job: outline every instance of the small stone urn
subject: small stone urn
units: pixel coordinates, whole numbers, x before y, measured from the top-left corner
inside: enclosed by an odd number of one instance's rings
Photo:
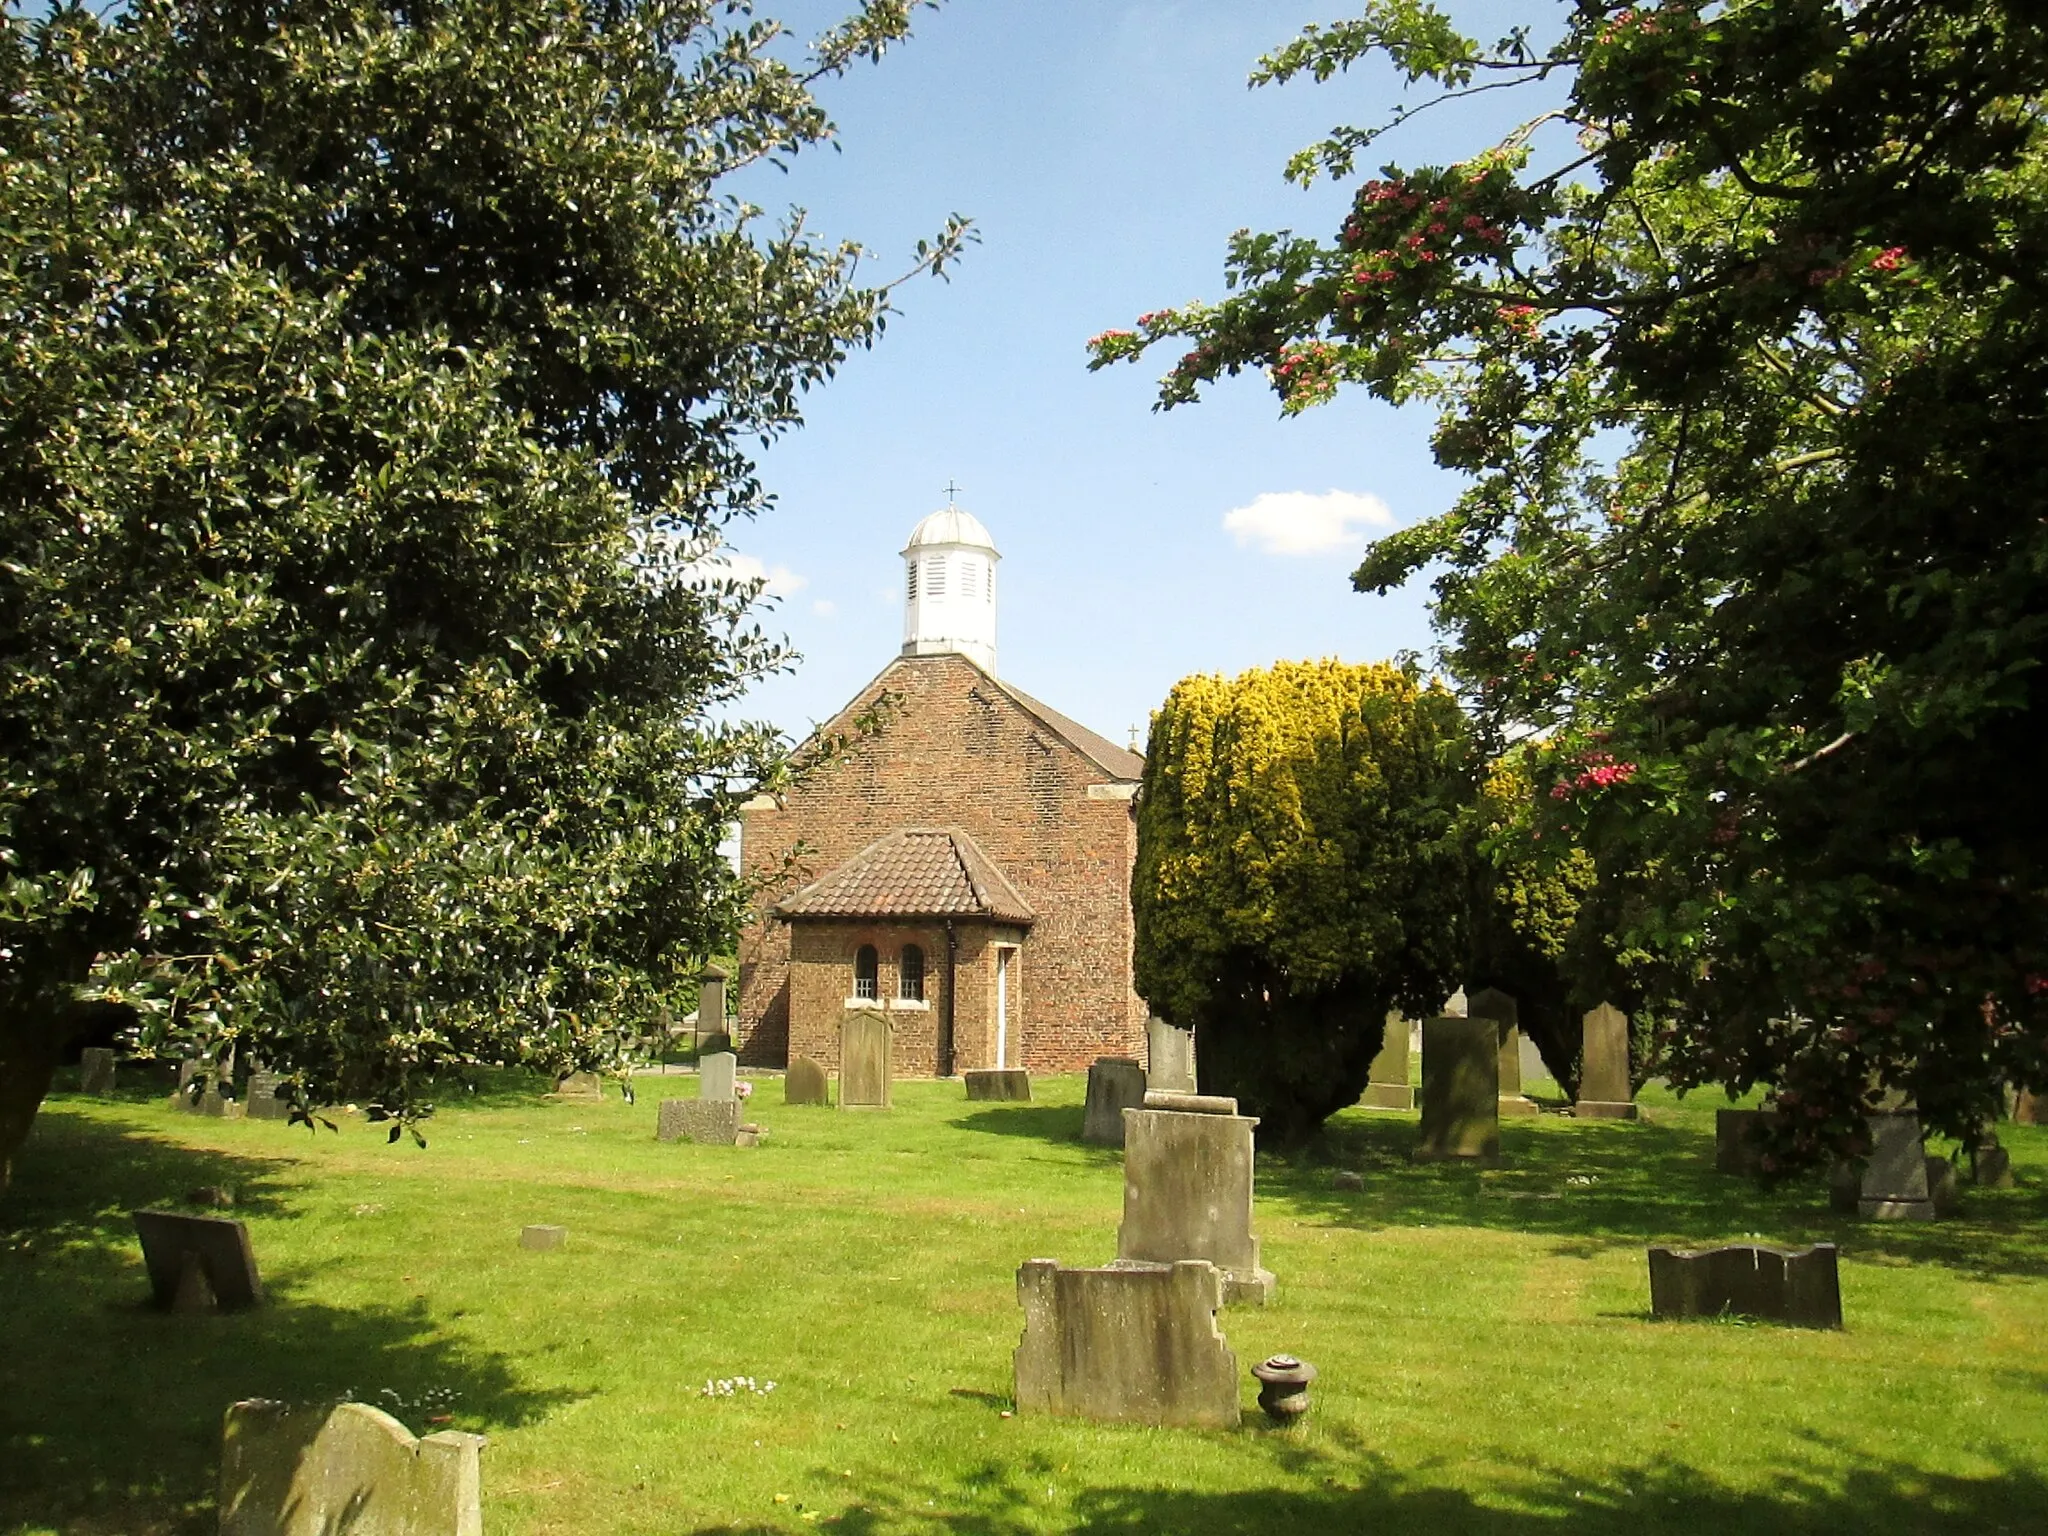
[[[1290,1424],[1309,1409],[1309,1385],[1316,1379],[1317,1371],[1313,1365],[1286,1354],[1278,1354],[1252,1367],[1252,1374],[1262,1383],[1258,1398],[1259,1405],[1274,1422],[1283,1425]]]

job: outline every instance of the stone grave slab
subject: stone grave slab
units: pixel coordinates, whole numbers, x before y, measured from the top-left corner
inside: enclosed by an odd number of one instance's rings
[[[700,1099],[708,1101],[737,1100],[736,1079],[737,1057],[731,1051],[720,1051],[701,1056],[698,1061]]]
[[[446,1429],[418,1439],[393,1417],[364,1403],[295,1408],[265,1399],[232,1404],[225,1416],[219,1492],[220,1536],[331,1536],[345,1531],[357,1536],[482,1536],[480,1473],[481,1436]]]
[[[1396,1010],[1389,1010],[1385,1015],[1382,1044],[1369,1066],[1367,1087],[1360,1103],[1362,1107],[1387,1110],[1412,1110],[1415,1103],[1414,1090],[1409,1081],[1410,1035],[1409,1022]]]
[[[1239,1386],[1235,1357],[1216,1324],[1222,1300],[1222,1274],[1205,1260],[1068,1269],[1049,1259],[1033,1259],[1020,1268],[1016,1283],[1026,1325],[1014,1358],[1015,1400],[1019,1414],[1067,1416],[1157,1426],[1231,1429],[1240,1423]]]
[[[598,1073],[585,1071],[566,1073],[556,1080],[552,1095],[559,1100],[586,1102],[602,1100],[602,1080]]]
[[[768,1138],[767,1129],[755,1124],[747,1123],[737,1126],[734,1141],[735,1146],[745,1148],[757,1147]]]
[[[1466,1009],[1467,1017],[1492,1019],[1498,1030],[1497,1093],[1499,1116],[1504,1117],[1538,1115],[1539,1107],[1522,1093],[1521,1068],[1521,1040],[1518,1017],[1518,1003],[1513,996],[1497,988],[1487,988],[1469,997]]]
[[[1837,1248],[1831,1243],[1800,1249],[1784,1249],[1759,1245],[1732,1245],[1704,1250],[1683,1250],[1657,1245],[1648,1250],[1653,1315],[1662,1318],[1711,1317],[1729,1313],[1822,1328],[1842,1327]]]
[[[697,1009],[696,1044],[700,1053],[730,1051],[730,1038],[727,1029],[726,997],[728,976],[723,968],[714,964],[706,966],[700,974],[699,1000]]]
[[[1193,1033],[1170,1024],[1156,1017],[1148,1017],[1146,1085],[1149,1091],[1197,1092],[1197,1075]]]
[[[735,1145],[740,1122],[740,1102],[736,1099],[661,1100],[657,1116],[657,1141],[668,1143],[685,1141],[702,1145]]]
[[[1579,1091],[1572,1113],[1578,1118],[1637,1119],[1640,1110],[1633,1102],[1629,1073],[1628,1017],[1612,1005],[1605,1003],[1583,1015],[1582,1056]]]
[[[289,1121],[291,1108],[288,1099],[280,1098],[277,1091],[283,1084],[283,1076],[252,1061],[250,1074],[245,1087],[245,1113],[249,1119]]]
[[[1500,1153],[1498,1106],[1499,1030],[1493,1018],[1444,1015],[1425,1021],[1423,1028],[1420,1139],[1411,1157],[1418,1161],[1497,1161]]]
[[[561,1225],[543,1224],[530,1224],[522,1227],[519,1246],[530,1251],[549,1251],[562,1247],[566,1239],[566,1227]]]
[[[1936,1212],[1928,1182],[1926,1153],[1917,1114],[1902,1112],[1868,1116],[1873,1147],[1861,1174],[1857,1199],[1857,1213],[1863,1220],[1933,1220]]]
[[[81,1052],[79,1090],[85,1094],[99,1096],[110,1095],[116,1090],[116,1055],[111,1049],[90,1047]]]
[[[1223,1274],[1223,1302],[1263,1305],[1274,1294],[1275,1277],[1260,1264],[1260,1240],[1252,1233],[1255,1118],[1238,1115],[1234,1098],[1148,1092],[1142,1107],[1125,1110],[1123,1219],[1118,1232],[1117,1260],[1169,1264],[1188,1259],[1207,1260]]]
[[[966,1098],[971,1101],[995,1101],[1028,1102],[1032,1099],[1029,1073],[1023,1069],[977,1069],[963,1072]]]
[[[889,1109],[892,1101],[893,1065],[893,1045],[890,1024],[881,1011],[864,1009],[847,1012],[842,1023],[839,1083],[839,1106],[842,1110],[861,1109]]]
[[[1089,1068],[1082,1134],[1082,1141],[1092,1144],[1122,1146],[1124,1137],[1124,1110],[1142,1106],[1146,1093],[1145,1074],[1137,1062],[1130,1058],[1103,1057],[1096,1060]]]
[[[791,1059],[784,1075],[784,1095],[786,1104],[829,1106],[831,1102],[829,1080],[824,1067],[814,1059],[800,1056]]]
[[[139,1209],[130,1213],[137,1231],[154,1301],[165,1310],[238,1310],[262,1304],[264,1296],[246,1225],[239,1220]]]

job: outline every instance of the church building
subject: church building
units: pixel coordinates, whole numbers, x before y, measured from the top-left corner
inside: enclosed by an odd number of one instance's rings
[[[896,1074],[916,1078],[1005,1065],[1042,1073],[1083,1069],[1099,1055],[1141,1055],[1146,1009],[1132,989],[1130,879],[1135,853],[1134,801],[1144,760],[1000,680],[997,668],[997,548],[978,519],[951,505],[921,521],[904,549],[905,636],[901,653],[821,729],[820,739],[845,738],[848,747],[783,795],[755,797],[742,811],[741,862],[747,875],[771,877],[740,943],[739,1051],[745,1063],[777,1067],[800,1055],[837,1069],[841,1023],[849,1009],[881,1009],[891,1022]]]

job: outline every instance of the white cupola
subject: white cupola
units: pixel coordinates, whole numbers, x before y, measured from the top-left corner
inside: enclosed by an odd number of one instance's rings
[[[1000,557],[987,530],[974,516],[951,505],[926,517],[913,531],[902,553],[905,564],[905,624],[902,654],[909,656],[954,653],[966,655],[992,676],[996,674],[996,565]]]

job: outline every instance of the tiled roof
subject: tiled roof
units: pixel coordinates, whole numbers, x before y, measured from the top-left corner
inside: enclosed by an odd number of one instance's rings
[[[972,917],[1024,924],[1034,921],[1035,912],[966,833],[953,829],[902,829],[876,841],[831,872],[780,902],[774,910],[779,917]]]
[[[1126,781],[1137,781],[1143,778],[1144,760],[1142,755],[1118,746],[1108,739],[1068,718],[1000,679],[992,678],[997,687],[1114,779]]]

